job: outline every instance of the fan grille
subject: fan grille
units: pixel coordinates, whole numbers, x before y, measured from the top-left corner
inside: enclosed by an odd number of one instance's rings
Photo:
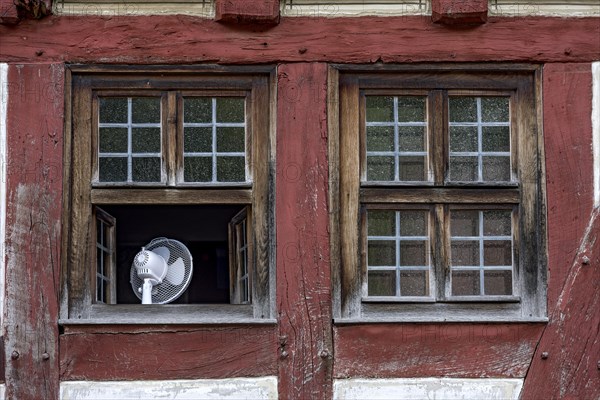
[[[162,247],[168,249],[169,253],[168,259],[164,259],[167,263],[167,272],[181,257],[184,267],[183,279],[180,284],[174,284],[167,279],[163,279],[162,283],[153,287],[152,292],[152,304],[163,304],[171,302],[175,300],[181,296],[187,288],[191,280],[192,274],[192,255],[184,244],[174,239],[162,238],[157,238],[152,240],[149,244],[145,246],[146,250],[152,251]],[[143,295],[139,289],[143,284],[143,280],[138,277],[135,266],[131,266],[130,279],[133,290],[137,297],[141,300]]]

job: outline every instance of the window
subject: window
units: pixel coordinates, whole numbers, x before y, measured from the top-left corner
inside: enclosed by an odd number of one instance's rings
[[[419,72],[417,67],[397,67],[375,72],[342,66],[333,70],[331,79],[339,82],[339,91],[333,91],[332,96],[339,96],[339,109],[329,109],[340,117],[330,120],[331,131],[340,133],[330,140],[331,208],[339,211],[332,220],[332,258],[339,257],[340,270],[334,272],[338,302],[337,317],[341,320],[455,320],[534,320],[545,318],[545,239],[542,149],[536,104],[537,68],[528,66],[508,67],[422,67],[428,72]]]
[[[270,151],[270,92],[271,68],[203,68],[189,67],[178,70],[163,68],[143,69],[71,66],[71,134],[65,161],[70,172],[65,222],[69,227],[64,250],[65,256],[62,319],[67,322],[193,322],[237,322],[270,321],[272,317],[270,278],[272,274],[274,255],[270,249],[273,221],[269,179],[273,162]],[[190,285],[172,305],[142,306],[129,277],[133,258],[141,248],[157,237],[175,238],[190,250],[194,266]]]

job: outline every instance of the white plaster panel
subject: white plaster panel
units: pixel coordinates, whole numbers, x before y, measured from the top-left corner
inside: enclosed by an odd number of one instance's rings
[[[593,142],[592,140],[594,159],[594,203],[596,207],[600,206],[600,61],[592,63],[593,96],[592,99],[592,134]]]
[[[425,399],[432,400],[452,400],[456,399],[471,400],[518,400],[523,384],[523,379],[469,379],[447,378],[403,378],[401,379],[347,379],[334,381],[334,398],[340,400],[356,400],[360,399],[379,400],[421,400]]]
[[[0,384],[0,399],[5,399],[5,384]]]
[[[214,399],[231,400],[257,400],[264,399],[273,400],[277,399],[277,377],[261,377],[259,378],[242,378],[220,379],[151,381],[117,381],[113,382],[85,381],[77,381],[61,382],[60,389],[60,399],[65,400],[124,400],[161,399],[194,400],[203,399],[210,400]]]

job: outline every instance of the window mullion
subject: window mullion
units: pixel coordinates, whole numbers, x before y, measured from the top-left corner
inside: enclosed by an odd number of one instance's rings
[[[443,185],[446,165],[447,151],[447,136],[448,132],[447,125],[447,96],[445,92],[441,90],[432,90],[429,94],[427,114],[428,126],[427,138],[430,157],[429,164],[430,172],[436,185]]]
[[[168,92],[166,96],[166,102],[163,96],[163,105],[166,104],[166,112],[162,112],[163,126],[161,141],[162,145],[163,176],[163,182],[166,176],[166,182],[168,186],[176,186],[178,158],[181,150],[178,147],[178,143],[183,143],[179,139],[179,135],[183,135],[180,122],[178,116],[178,101],[176,92]]]

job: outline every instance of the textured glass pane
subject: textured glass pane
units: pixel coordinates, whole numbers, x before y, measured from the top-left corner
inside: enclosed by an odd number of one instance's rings
[[[451,246],[451,264],[454,266],[480,266],[479,241],[452,241]]]
[[[488,127],[484,126],[482,129],[482,150],[485,152],[510,152],[510,128],[507,126],[502,126]]]
[[[212,102],[211,98],[201,97],[195,98],[184,98],[184,123],[212,123]]]
[[[484,243],[484,266],[512,266],[512,248],[511,241],[486,240]]]
[[[426,97],[398,97],[398,122],[425,122],[425,103]]]
[[[368,243],[368,255],[367,253],[368,266],[396,266],[396,260],[395,241],[370,240]]]
[[[460,157],[450,156],[450,181],[478,181],[478,157]]]
[[[429,291],[428,288],[428,271],[400,271],[400,296],[427,296]]]
[[[477,112],[476,97],[453,97],[449,99],[449,117],[451,122],[477,122]]]
[[[399,175],[400,181],[425,181],[427,180],[425,172],[425,156],[400,156],[399,159]]]
[[[451,213],[451,236],[455,237],[458,236],[479,236],[479,211],[461,210],[452,210]]]
[[[367,180],[372,181],[394,181],[395,174],[394,173],[395,165],[394,161],[394,157],[382,156],[367,156]]]
[[[245,113],[244,111],[245,99],[240,97],[232,98],[220,97],[216,99],[217,122],[232,122],[243,123],[245,120]]]
[[[509,122],[509,97],[481,97],[482,113],[482,122]]]
[[[399,147],[399,151],[404,152],[421,151],[425,151],[425,127],[419,127],[401,126],[398,128],[399,132],[399,136],[398,141]]]
[[[245,157],[231,157],[225,156],[223,157],[217,157],[217,180],[220,182],[245,182]]]
[[[367,224],[368,226],[368,236],[395,236],[395,229],[396,231],[395,222],[395,211],[369,210],[367,214],[368,218]]]
[[[369,271],[368,276],[368,296],[396,296],[396,275],[395,271]]]
[[[99,117],[100,123],[128,123],[128,103],[127,98],[111,98],[103,97],[99,99]]]
[[[127,153],[128,139],[128,132],[127,128],[99,128],[99,153]]]
[[[184,152],[212,152],[212,127],[193,127],[185,127],[184,130]]]
[[[400,222],[400,236],[427,236],[427,212],[423,211],[401,211]]]
[[[485,270],[484,273],[484,290],[486,295],[512,295],[512,271],[508,270],[493,271]]]
[[[217,128],[217,152],[245,152],[245,128],[232,128],[228,127],[226,128]]]
[[[184,178],[185,182],[208,182],[212,181],[212,157],[184,157]]]
[[[132,180],[135,182],[161,182],[161,159],[158,157],[136,157],[132,159]]]
[[[477,127],[471,126],[453,126],[449,127],[450,133],[450,152],[478,152],[478,140]]]
[[[122,182],[127,181],[127,158],[123,157],[115,158],[117,157],[101,157],[99,160],[99,182]]]
[[[132,98],[132,123],[160,123],[160,98],[145,97],[141,98]]]
[[[390,126],[391,127],[373,126],[367,127],[366,139],[367,147],[367,151],[394,151],[394,128]]]
[[[423,241],[404,241],[404,240],[400,242],[400,266],[426,266],[429,264],[427,260],[427,242]]]
[[[490,211],[483,211],[483,230],[485,236],[510,236],[512,232],[511,227],[511,211],[507,210],[494,210]]]
[[[453,271],[451,281],[452,279],[452,296],[459,296],[480,295],[480,271]]]
[[[482,173],[484,181],[510,181],[510,156],[491,156],[489,157],[483,157],[482,160],[483,169]]]
[[[371,122],[393,122],[393,97],[387,96],[366,96],[366,121]]]
[[[161,153],[161,134],[160,128],[132,128],[132,151],[135,153]]]

